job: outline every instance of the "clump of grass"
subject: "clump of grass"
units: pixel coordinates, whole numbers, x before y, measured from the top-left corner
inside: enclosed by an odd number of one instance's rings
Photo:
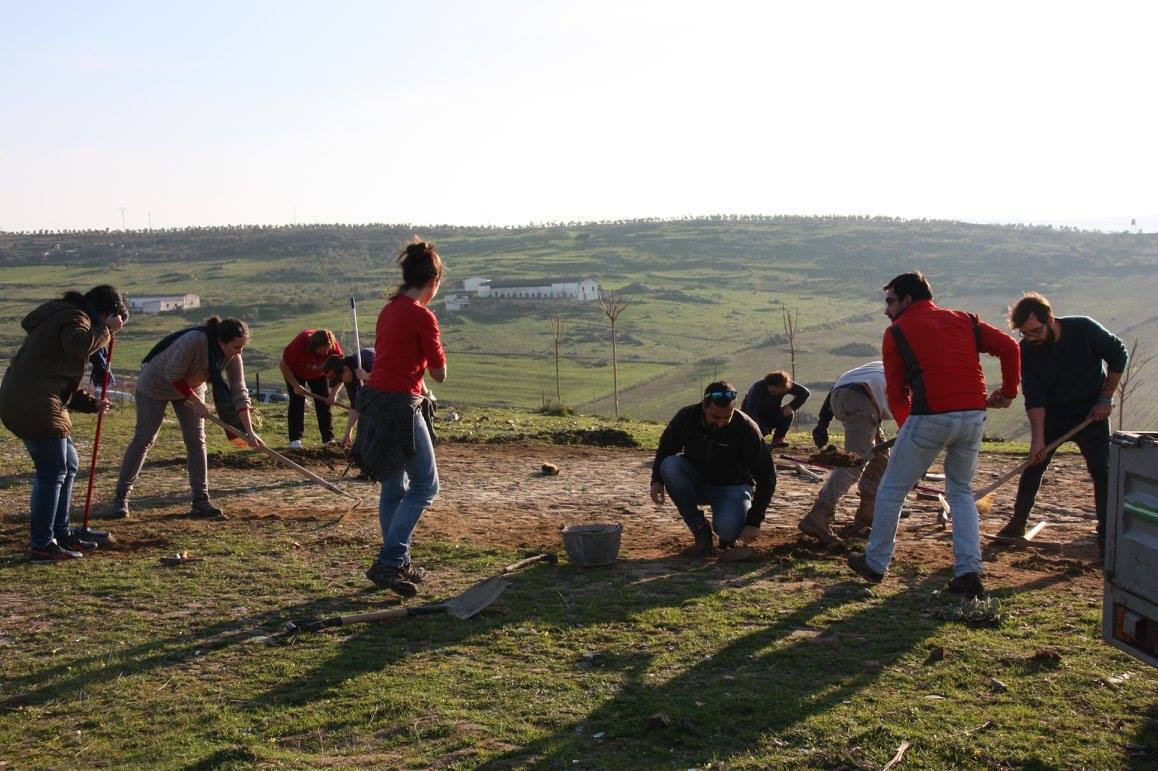
[[[991,596],[983,599],[973,598],[962,600],[957,606],[939,609],[935,615],[945,620],[961,622],[970,626],[996,628],[1001,626],[1005,617],[1001,612],[999,600]]]

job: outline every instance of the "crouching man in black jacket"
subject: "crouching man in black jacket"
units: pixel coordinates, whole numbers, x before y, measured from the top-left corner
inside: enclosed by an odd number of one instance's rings
[[[706,388],[702,402],[681,408],[666,427],[661,437],[653,466],[650,493],[652,499],[659,507],[665,503],[665,490],[694,536],[695,543],[689,555],[702,557],[714,549],[713,527],[719,536],[721,548],[730,548],[737,539],[752,540],[757,535],[775,488],[776,480],[774,464],[756,422],[734,406],[737,392],[731,384],[719,380]],[[713,517],[713,526],[708,525],[701,504],[709,504]]]

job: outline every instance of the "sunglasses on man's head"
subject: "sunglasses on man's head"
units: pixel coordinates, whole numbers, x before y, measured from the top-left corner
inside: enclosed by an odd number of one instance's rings
[[[716,400],[733,400],[737,397],[737,392],[733,390],[726,391],[715,390],[705,393],[704,398]]]

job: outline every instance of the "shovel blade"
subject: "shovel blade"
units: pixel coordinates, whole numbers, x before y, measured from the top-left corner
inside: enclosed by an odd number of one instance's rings
[[[504,592],[508,585],[507,579],[501,576],[494,576],[475,585],[462,594],[444,603],[445,612],[450,615],[463,620],[471,618],[491,604]]]

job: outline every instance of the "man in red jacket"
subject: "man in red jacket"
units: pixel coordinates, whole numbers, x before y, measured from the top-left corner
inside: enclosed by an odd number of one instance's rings
[[[884,334],[882,348],[889,408],[900,428],[895,447],[878,489],[871,533],[865,553],[851,553],[847,564],[869,582],[881,582],[893,556],[900,513],[906,495],[922,477],[940,452],[945,451],[946,494],[953,520],[954,576],[947,590],[975,597],[983,596],[979,519],[971,487],[984,427],[986,407],[1007,408],[1018,393],[1020,355],[1017,343],[1008,335],[970,313],[935,306],[929,283],[919,271],[898,275],[884,287],[887,316],[894,322]],[[1002,386],[987,396],[979,355],[983,352],[1001,358]]]

